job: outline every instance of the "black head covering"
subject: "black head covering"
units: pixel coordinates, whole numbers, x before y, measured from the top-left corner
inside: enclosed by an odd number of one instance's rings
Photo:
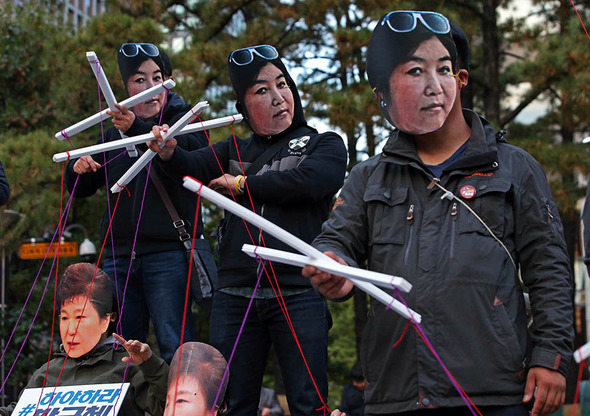
[[[387,101],[390,96],[389,78],[396,67],[405,62],[412,55],[422,42],[434,37],[438,38],[449,53],[452,61],[452,68],[455,73],[457,64],[457,52],[451,32],[444,34],[438,34],[433,32],[424,25],[421,20],[417,20],[416,28],[409,32],[396,32],[391,29],[385,20],[387,13],[379,21],[374,30],[368,47],[367,58],[367,74],[370,85],[375,93],[381,92]],[[394,125],[385,106],[383,99],[379,106],[385,118]]]
[[[471,60],[470,62],[471,57],[469,41],[466,35],[462,29],[458,26],[451,22],[451,34],[457,50],[458,56],[458,60],[457,64],[459,69],[465,69],[469,72]]]
[[[236,109],[243,115],[245,120],[249,127],[251,127],[248,121],[248,113],[244,103],[244,97],[247,90],[253,84],[261,69],[269,63],[274,65],[284,74],[286,81],[292,92],[294,103],[294,110],[293,119],[291,125],[286,131],[288,131],[303,125],[307,124],[303,111],[300,96],[295,83],[287,70],[280,57],[272,60],[267,60],[253,53],[253,61],[246,65],[238,65],[228,59],[228,70],[231,82],[237,98]]]
[[[138,53],[135,57],[128,57],[123,54],[119,48],[118,55],[118,64],[121,75],[126,87],[128,80],[137,70],[141,64],[149,59],[152,59],[160,69],[162,71],[162,75],[165,76],[166,74],[166,69],[163,61],[160,55],[153,57],[147,55],[139,48]]]
[[[371,87],[377,91],[389,91],[389,79],[392,73],[397,66],[405,62],[419,46],[424,41],[434,37],[438,38],[444,46],[449,52],[453,65],[453,71],[456,71],[457,51],[451,33],[445,34],[438,34],[431,31],[418,20],[415,30],[403,33],[392,31],[385,20],[386,14],[379,21],[374,30],[368,47],[367,60],[367,74]]]

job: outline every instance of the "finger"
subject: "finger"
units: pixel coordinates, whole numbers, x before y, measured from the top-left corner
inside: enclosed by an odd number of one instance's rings
[[[124,106],[117,103],[115,103],[115,107],[119,110],[122,115],[127,115],[129,112],[129,110]]]
[[[532,399],[536,383],[536,379],[533,374],[534,373],[530,372],[527,378],[527,382],[526,382],[524,394],[523,398],[523,402],[528,403]]]
[[[127,341],[121,336],[115,333],[112,333],[113,337],[121,344],[125,344]]]
[[[544,414],[545,413],[542,413],[546,407],[547,397],[547,393],[546,389],[538,387],[535,396],[535,401],[531,414],[532,416]]]

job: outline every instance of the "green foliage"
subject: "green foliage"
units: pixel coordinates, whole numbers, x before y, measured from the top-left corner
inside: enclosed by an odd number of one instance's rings
[[[576,201],[583,196],[585,186],[578,178],[589,171],[590,155],[582,145],[572,143],[574,135],[587,134],[590,109],[590,54],[586,37],[576,16],[559,8],[558,2],[544,2],[539,14],[545,20],[536,26],[515,17],[505,19],[490,32],[489,22],[497,20],[499,7],[512,7],[516,1],[483,2],[476,0],[457,1],[317,0],[178,0],[108,0],[108,13],[93,20],[79,33],[51,24],[52,18],[34,6],[27,6],[14,13],[9,4],[0,5],[0,87],[4,94],[0,98],[0,156],[11,184],[12,195],[7,207],[24,215],[14,225],[0,229],[0,246],[13,253],[23,239],[50,233],[59,223],[60,203],[69,200],[67,190],[61,202],[61,165],[52,163],[50,155],[67,150],[70,146],[53,138],[55,132],[99,111],[98,89],[84,52],[95,51],[118,99],[127,97],[117,66],[116,53],[120,43],[131,41],[152,42],[168,52],[175,69],[176,90],[187,102],[210,101],[204,119],[235,113],[234,98],[227,73],[227,57],[236,48],[263,43],[276,45],[296,79],[309,117],[316,117],[341,133],[349,148],[350,166],[374,152],[388,129],[367,82],[365,60],[373,23],[381,16],[392,9],[439,10],[463,27],[472,43],[472,64],[469,87],[476,110],[490,109],[489,101],[501,100],[497,125],[505,125],[534,98],[543,98],[550,105],[548,114],[529,127],[510,122],[508,140],[530,152],[545,168],[562,217],[577,221]],[[339,404],[339,388],[348,381],[348,372],[356,357],[353,302],[330,305],[334,319],[329,349],[330,408]],[[91,198],[73,201],[68,223],[80,223],[89,230],[92,240],[97,242],[106,197],[104,189]],[[39,267],[39,262],[15,261],[12,255],[10,289],[16,303],[8,311],[11,322]],[[27,368],[18,366],[14,377],[20,384],[26,380],[26,373],[40,362],[36,354],[48,350],[44,340],[49,332],[51,311],[46,304],[32,332],[37,338],[25,347],[25,357],[34,357]],[[99,125],[71,139],[76,148],[94,143],[100,135]],[[222,213],[215,207],[205,202],[206,236],[213,232]],[[183,49],[166,45],[165,31],[183,29],[187,35]],[[226,139],[233,131],[228,127],[211,131],[211,142]],[[208,318],[197,311],[198,333],[207,334]],[[488,63],[492,39],[497,39],[498,62]],[[244,123],[234,126],[236,135],[246,138],[250,133]],[[498,79],[487,76],[490,64],[500,66]],[[507,86],[528,86],[524,96],[518,96]],[[21,341],[28,327],[24,323],[16,332]],[[36,303],[40,297],[40,287],[32,293]],[[10,349],[5,362],[10,362],[16,351]],[[581,9],[583,20],[587,21],[587,10]],[[27,311],[24,319],[32,320],[32,313]]]
[[[49,26],[44,22],[51,18],[44,13],[42,9],[31,2],[17,10],[11,7],[11,2],[3,2],[0,6],[0,18],[3,23],[0,27],[0,89],[2,93],[0,100],[0,124],[5,128],[11,128],[21,132],[29,130],[37,125],[46,123],[51,121],[53,116],[51,104],[49,100],[50,69],[48,63],[48,56],[50,52],[47,41],[58,30]]]

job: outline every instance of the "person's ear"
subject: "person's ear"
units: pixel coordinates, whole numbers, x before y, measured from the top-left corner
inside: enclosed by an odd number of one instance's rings
[[[103,318],[100,319],[99,325],[100,329],[100,333],[103,334],[107,331],[111,322],[112,316],[110,315],[108,315]]]
[[[386,111],[387,106],[387,102],[384,97],[384,94],[381,92],[377,92],[376,95],[376,99],[377,97],[379,107],[382,111]]]
[[[466,86],[468,85],[468,80],[469,76],[468,71],[464,69],[460,69],[456,75],[455,76],[457,80],[459,89],[461,89]]]

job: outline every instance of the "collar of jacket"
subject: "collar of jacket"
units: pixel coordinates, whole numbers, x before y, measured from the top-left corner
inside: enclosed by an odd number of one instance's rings
[[[463,109],[463,113],[466,120],[471,129],[471,135],[467,143],[467,146],[460,160],[452,165],[452,172],[459,171],[466,173],[477,171],[483,172],[498,169],[498,159],[496,139],[496,134],[492,125],[486,120],[471,110],[467,109]],[[391,135],[383,149],[382,158],[385,161],[400,164],[409,164],[426,171],[425,165],[417,155],[414,136],[396,129]]]
[[[113,344],[117,341],[111,336],[101,343],[97,344],[94,348],[87,353],[80,357],[76,358],[68,358],[68,360],[74,360],[78,365],[87,364],[91,365],[99,361],[104,360],[111,361],[114,351]],[[59,351],[55,353],[55,357],[66,357],[67,355],[63,346],[61,343]],[[119,348],[123,348],[123,346],[119,345]]]

